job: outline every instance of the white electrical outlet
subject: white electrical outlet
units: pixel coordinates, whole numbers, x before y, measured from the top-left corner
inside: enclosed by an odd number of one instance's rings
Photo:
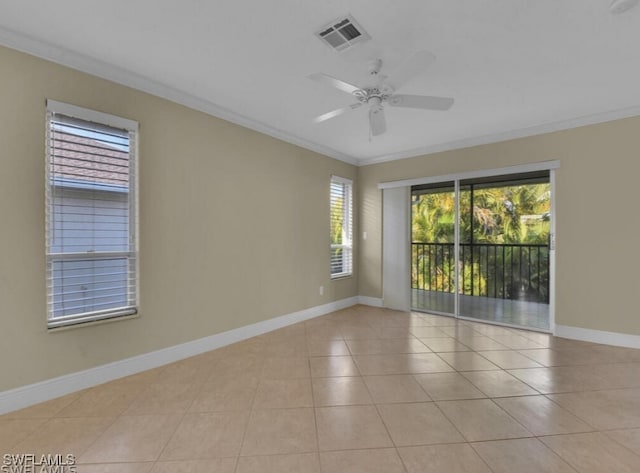
[[[319,289],[319,294],[322,296],[324,293],[324,286],[320,286]]]
[[[367,240],[367,233],[365,230],[363,233],[363,240]]]

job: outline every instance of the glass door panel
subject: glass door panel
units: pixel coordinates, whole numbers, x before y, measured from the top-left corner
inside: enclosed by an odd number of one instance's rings
[[[460,182],[460,206],[459,282],[458,287],[460,316],[544,330],[549,330],[549,246],[551,201],[549,175],[545,172],[530,176],[499,176]]]
[[[456,196],[453,182],[444,182],[433,185],[425,185],[412,188],[412,224],[411,235],[412,239],[411,252],[412,267],[411,272],[412,308],[416,310],[455,315],[455,267],[456,263],[455,246],[455,229],[456,221],[455,208]]]

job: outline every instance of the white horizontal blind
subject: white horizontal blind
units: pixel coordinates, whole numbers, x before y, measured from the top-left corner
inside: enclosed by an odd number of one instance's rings
[[[353,274],[353,261],[352,228],[353,224],[352,181],[341,177],[334,176],[331,178],[330,191],[330,209],[331,231],[331,256],[330,265],[332,278],[344,277]]]
[[[136,175],[135,170],[136,131],[102,124],[81,118],[84,110],[72,106],[58,107],[49,105],[47,114],[46,191],[46,229],[48,326],[53,327],[136,313],[137,307]],[[74,116],[57,112],[57,108],[72,112]],[[94,118],[96,114],[86,110],[88,117]]]

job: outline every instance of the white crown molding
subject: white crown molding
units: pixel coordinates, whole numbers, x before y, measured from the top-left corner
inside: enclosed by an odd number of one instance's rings
[[[313,307],[260,322],[188,342],[73,373],[7,391],[0,392],[0,414],[13,411],[120,378],[151,369],[226,346],[243,340],[361,303],[358,295],[322,305]]]
[[[361,158],[357,160],[359,166],[363,166],[426,155],[447,151],[494,143],[570,129],[632,117],[640,115],[640,105],[579,117],[566,120],[546,123],[534,126],[497,133],[462,139],[385,155],[372,158]]]
[[[202,112],[286,142],[353,165],[358,165],[358,160],[354,157],[350,156],[328,147],[298,137],[281,130],[239,114],[209,101],[194,96],[172,87],[124,69],[81,54],[4,28],[0,28],[0,44],[19,51],[132,88],[151,94]]]

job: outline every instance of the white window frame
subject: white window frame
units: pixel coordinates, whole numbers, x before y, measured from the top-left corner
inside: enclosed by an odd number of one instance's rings
[[[342,267],[342,271],[336,273],[332,273],[331,263],[331,255],[330,258],[330,271],[331,279],[337,279],[352,276],[353,274],[354,257],[353,246],[353,180],[333,175],[335,176],[331,176],[330,188],[335,183],[345,186],[345,199],[343,203],[342,244],[330,244],[330,256],[335,249],[343,249]],[[330,206],[331,204],[331,194],[330,196]]]
[[[53,100],[47,100],[46,107],[45,195],[45,232],[47,271],[47,325],[49,329],[129,316],[137,314],[139,301],[138,218],[138,123],[135,121]],[[82,253],[50,253],[50,236],[53,201],[52,177],[50,173],[51,133],[51,121],[56,114],[85,121],[120,129],[129,132],[129,187],[128,191],[129,221],[128,229],[129,251],[121,252],[105,251],[93,251]],[[53,262],[77,260],[100,260],[106,257],[126,257],[128,264],[128,274],[133,276],[134,281],[127,294],[127,304],[123,307],[54,317]]]

